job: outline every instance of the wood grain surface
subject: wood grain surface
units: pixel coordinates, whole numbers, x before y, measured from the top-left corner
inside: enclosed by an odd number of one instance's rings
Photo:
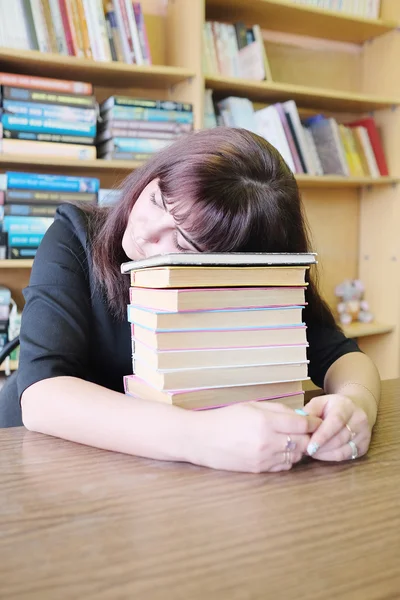
[[[189,465],[157,462],[106,452],[35,434],[20,428],[0,430],[0,599],[62,600],[66,599],[105,600],[135,599],[164,600],[315,600],[324,599],[357,600],[398,599],[400,595],[400,381],[385,382],[378,421],[369,455],[359,461],[337,464],[323,464],[309,459],[290,472],[271,475],[248,475],[217,472]]]

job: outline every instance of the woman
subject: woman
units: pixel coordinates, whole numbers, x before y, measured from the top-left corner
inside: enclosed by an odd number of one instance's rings
[[[296,181],[277,151],[259,136],[242,129],[218,128],[186,136],[150,160],[126,179],[121,202],[113,208],[85,211],[69,204],[60,208],[38,251],[32,271],[30,286],[25,290],[26,305],[23,313],[18,391],[22,404],[23,422],[28,429],[98,447],[158,459],[184,461],[220,469],[254,472],[287,470],[307,452],[316,459],[339,461],[366,454],[376,416],[380,389],[378,373],[369,359],[337,329],[332,315],[319,296],[314,283],[310,282],[305,320],[308,325],[310,376],[327,394],[310,402],[302,415],[279,404],[242,404],[217,410],[194,412],[128,397],[123,394],[123,376],[131,371],[130,331],[126,319],[129,277],[120,275],[120,263],[162,253],[191,251],[308,252],[308,243]]]

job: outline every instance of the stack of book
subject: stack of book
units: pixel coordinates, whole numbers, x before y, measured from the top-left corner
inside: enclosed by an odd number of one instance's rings
[[[380,9],[380,0],[291,0],[295,3],[328,10],[350,14],[364,18],[375,19],[379,19]]]
[[[120,96],[111,96],[100,105],[100,122],[97,142],[99,158],[108,159],[143,161],[147,160],[151,155],[173,143],[181,135],[193,130],[193,108],[191,104],[178,102],[158,100],[150,100]]]
[[[7,258],[18,259],[33,258],[46,231],[53,221],[57,206],[61,203],[96,203],[99,186],[99,180],[95,178],[15,172],[8,172],[0,176],[0,224],[2,232],[7,235]]]
[[[203,44],[204,48],[203,59],[203,70],[206,75],[218,75],[258,80],[272,80],[272,76],[268,58],[259,26],[247,27],[244,23],[240,22],[233,24],[206,21],[203,28]]]
[[[95,141],[97,117],[97,107],[91,84],[82,82],[52,79],[7,73],[0,73],[0,152],[9,154],[30,155],[45,157],[59,157],[81,159],[96,159]]]
[[[124,264],[121,269],[123,273],[130,273],[131,282],[128,318],[131,325],[133,358],[133,375],[127,375],[124,380],[126,394],[144,399],[155,400],[191,409],[213,408],[246,401],[278,400],[293,408],[303,405],[302,381],[306,379],[308,369],[306,327],[302,319],[302,311],[305,304],[305,276],[307,267],[315,261],[315,254],[177,254],[160,256]]]
[[[294,173],[314,175],[335,175],[361,177],[379,177],[388,175],[388,169],[381,140],[374,118],[370,116],[344,124],[338,122],[333,118],[326,118],[321,114],[301,119],[296,103],[292,100],[271,105],[255,111],[253,104],[248,98],[229,97],[217,102],[218,116],[216,122],[224,126],[241,127],[259,134],[274,146],[280,153],[289,167]],[[209,93],[206,97],[208,115],[211,111],[212,104]],[[213,122],[210,115],[207,122]]]
[[[4,25],[0,29],[0,45],[11,48],[38,50],[100,61],[122,61],[130,64],[147,65],[151,64],[151,55],[141,3],[130,0],[112,0],[104,3],[100,0],[14,0],[0,3],[0,22]]]

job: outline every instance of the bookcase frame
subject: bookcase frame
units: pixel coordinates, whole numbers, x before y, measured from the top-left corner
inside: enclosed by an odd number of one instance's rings
[[[358,338],[361,346],[376,362],[383,378],[399,377],[400,371],[400,238],[398,232],[400,221],[399,190],[400,170],[399,146],[400,142],[400,83],[396,75],[400,41],[397,25],[400,21],[400,1],[382,0],[381,19],[369,20],[292,3],[288,0],[169,0],[166,7],[164,0],[142,0],[154,63],[150,68],[118,63],[96,63],[91,61],[30,51],[16,51],[0,47],[0,70],[18,73],[77,79],[92,82],[99,101],[115,93],[185,101],[193,103],[196,129],[202,128],[204,92],[209,87],[221,97],[228,95],[244,96],[261,105],[294,98],[303,111],[319,110],[344,119],[372,112],[381,129],[390,175],[386,179],[297,176],[310,226],[314,248],[319,253],[321,290],[331,306],[335,306],[334,286],[344,279],[360,277],[366,285],[367,297],[377,321],[368,325],[356,324],[345,330],[349,336]],[[264,36],[267,52],[273,61],[272,68],[281,77],[271,82],[254,82],[215,75],[203,75],[203,25],[206,19],[233,20],[240,18],[250,25],[257,23],[270,32]],[[0,169],[93,175],[100,178],[103,187],[115,187],[127,173],[139,165],[126,161],[79,161],[0,155]],[[9,287],[19,306],[23,306],[22,288],[28,284],[31,261],[0,261],[0,283]],[[296,48],[297,40],[281,43],[286,34],[308,36],[302,50]],[[337,42],[342,44],[350,54],[342,54]]]

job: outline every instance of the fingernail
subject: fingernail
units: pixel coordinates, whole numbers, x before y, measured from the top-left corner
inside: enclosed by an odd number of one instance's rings
[[[310,455],[308,456],[313,456],[319,449],[319,444],[311,441],[307,447],[307,453]]]
[[[295,412],[300,415],[303,416],[308,416],[308,413],[302,409],[295,409]]]

